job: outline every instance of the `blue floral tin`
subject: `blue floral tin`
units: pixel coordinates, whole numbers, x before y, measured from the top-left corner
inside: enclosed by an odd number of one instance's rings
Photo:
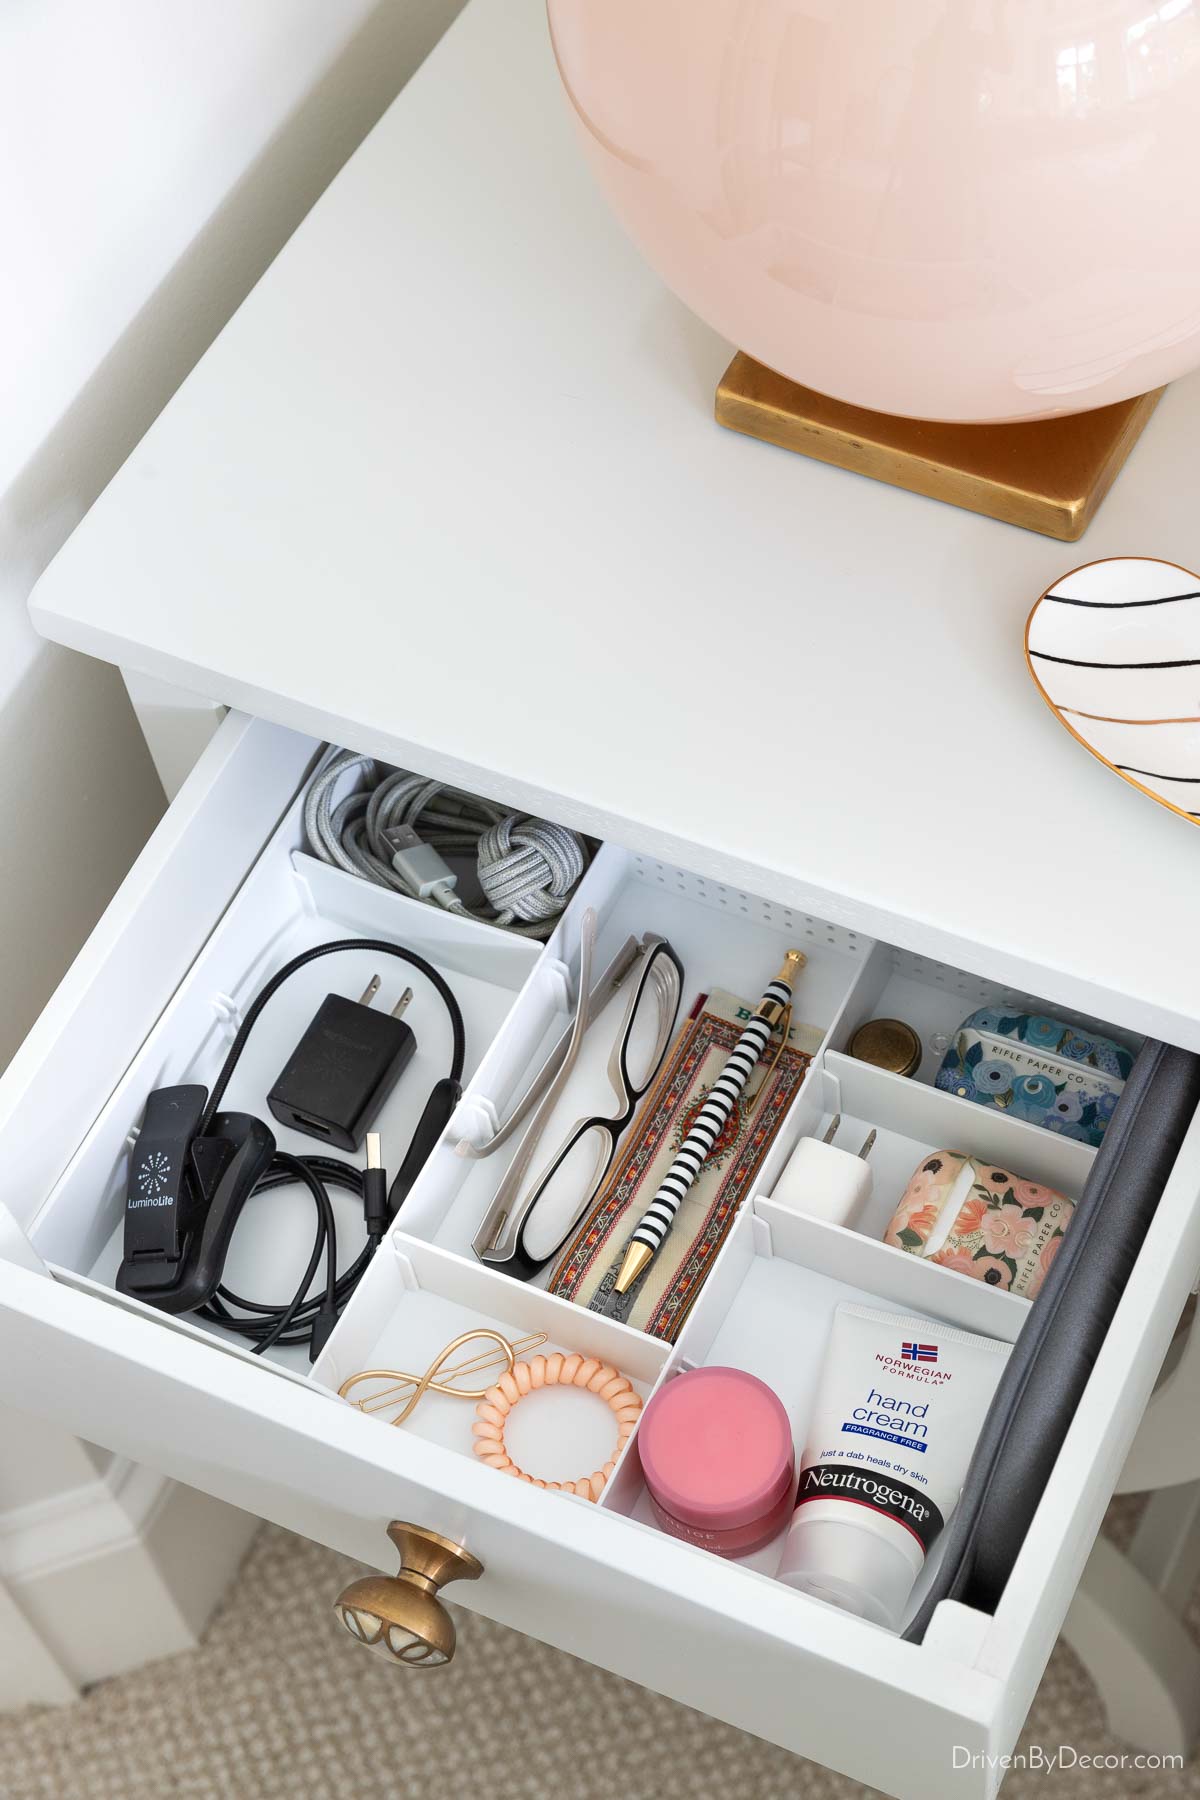
[[[1098,1147],[1133,1064],[1133,1052],[1111,1039],[1088,1033],[1052,1017],[986,1008],[974,1012],[962,1023],[936,1077],[935,1086],[961,1098],[1008,1111],[1009,1115]]]

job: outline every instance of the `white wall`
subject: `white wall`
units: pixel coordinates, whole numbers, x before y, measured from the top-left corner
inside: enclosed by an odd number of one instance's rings
[[[155,822],[163,797],[115,673],[34,640],[24,603],[34,580],[186,372],[458,8],[457,0],[106,0],[22,0],[0,9],[0,164],[9,174],[0,191],[0,856],[0,1064],[7,1060]]]
[[[156,822],[164,797],[117,672],[36,639],[24,607],[36,577],[301,218],[457,11],[458,0],[11,0],[0,8],[0,432],[0,1068],[7,1061]],[[0,1704],[59,1698],[105,1671],[104,1550],[112,1550],[113,1580],[145,1597],[144,1654],[178,1648],[202,1623],[205,1601],[188,1573],[186,1533],[173,1534],[171,1519],[202,1499],[184,1494],[172,1514],[137,1473],[47,1428],[6,1413],[0,1422]],[[79,1560],[66,1587],[53,1555],[60,1512],[78,1544],[92,1544],[87,1587]],[[97,1618],[55,1621],[71,1595],[95,1594]],[[237,1526],[213,1552],[213,1581],[236,1554]],[[71,1632],[89,1634],[89,1661],[73,1658]],[[226,1528],[208,1511],[201,1536],[213,1544]],[[112,1641],[113,1666],[124,1666],[135,1647]]]
[[[21,1455],[0,1455],[0,1522],[13,1513],[40,1502],[49,1491],[59,1493],[91,1483],[111,1465],[111,1453],[70,1437],[54,1426],[39,1418],[22,1415],[20,1422]]]

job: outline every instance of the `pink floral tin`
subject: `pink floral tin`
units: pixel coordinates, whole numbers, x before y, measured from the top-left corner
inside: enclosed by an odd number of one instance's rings
[[[958,1272],[1033,1299],[1041,1287],[1074,1212],[1074,1202],[1053,1188],[1018,1178],[1000,1165],[980,1161],[960,1152],[939,1150],[924,1158],[915,1171],[884,1234],[884,1242]]]

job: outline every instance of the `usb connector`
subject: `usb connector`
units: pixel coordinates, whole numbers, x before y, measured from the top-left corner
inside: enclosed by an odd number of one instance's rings
[[[363,1175],[364,1222],[368,1239],[376,1242],[381,1240],[388,1227],[390,1220],[387,1177],[381,1162],[381,1138],[379,1132],[369,1132],[366,1137],[366,1165]]]
[[[437,851],[422,840],[412,826],[397,826],[387,832],[388,841],[393,847],[392,866],[412,897],[423,901],[432,899],[443,907],[449,908],[458,904],[454,891],[457,884],[457,877]]]

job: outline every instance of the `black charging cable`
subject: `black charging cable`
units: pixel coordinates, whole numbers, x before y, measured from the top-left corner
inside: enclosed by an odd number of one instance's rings
[[[319,1354],[445,1124],[459,1097],[465,1058],[465,1033],[461,1008],[443,976],[419,954],[382,940],[348,938],[313,947],[290,960],[265,985],[250,1006],[213,1085],[201,1120],[201,1132],[208,1131],[254,1025],[285,980],[318,958],[347,951],[366,951],[392,956],[421,972],[440,995],[452,1024],[452,1052],[449,1074],[435,1085],[390,1192],[381,1167],[362,1168],[327,1156],[297,1156],[278,1150],[248,1198],[281,1186],[299,1183],[307,1188],[316,1208],[317,1227],[309,1263],[290,1301],[284,1304],[257,1302],[235,1294],[222,1283],[207,1304],[197,1309],[200,1316],[251,1340],[254,1353],[260,1354],[277,1345],[308,1344],[311,1361]],[[338,1277],[335,1217],[329,1191],[334,1186],[363,1200],[367,1243],[352,1265]],[[323,1259],[326,1272],[323,1292],[306,1299]]]

